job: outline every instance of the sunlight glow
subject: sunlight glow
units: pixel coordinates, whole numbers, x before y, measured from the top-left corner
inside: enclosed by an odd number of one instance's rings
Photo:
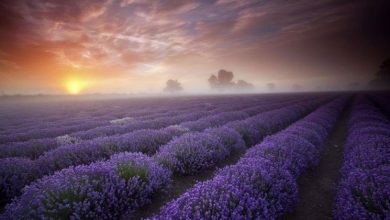
[[[66,82],[66,88],[69,94],[75,95],[79,94],[82,89],[85,88],[86,84],[86,83],[80,80],[76,79],[73,79]]]

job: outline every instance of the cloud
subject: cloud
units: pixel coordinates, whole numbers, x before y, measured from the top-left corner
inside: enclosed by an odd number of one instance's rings
[[[12,81],[47,78],[54,80],[61,77],[71,71],[97,78],[106,78],[109,71],[113,78],[132,77],[151,66],[157,67],[151,71],[160,74],[161,80],[177,77],[171,74],[187,71],[176,69],[188,67],[190,74],[198,74],[206,76],[210,73],[204,68],[225,68],[242,73],[245,78],[250,77],[253,81],[260,80],[264,77],[288,78],[336,76],[353,72],[357,75],[367,74],[376,67],[377,63],[388,55],[390,34],[387,21],[389,5],[388,1],[342,1],[326,0],[313,2],[308,0],[288,2],[282,1],[232,1],[228,0],[208,1],[155,1],[148,3],[138,0],[95,0],[91,1],[33,0],[6,0],[0,2],[0,41],[5,43],[0,44],[0,74],[8,76],[12,75],[4,86],[11,87]]]

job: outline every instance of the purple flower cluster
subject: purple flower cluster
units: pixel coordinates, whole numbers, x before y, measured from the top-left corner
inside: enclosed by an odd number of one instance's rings
[[[336,203],[334,211],[334,219],[389,219],[390,215],[390,198],[389,186],[390,182],[390,166],[388,165],[367,170],[363,169],[356,169],[348,173],[348,176],[343,176],[337,194]]]
[[[301,102],[294,100],[280,103],[271,103],[261,104],[257,106],[253,106],[249,108],[244,109],[240,109],[240,111],[236,111],[226,112],[216,115],[212,115],[204,118],[202,118],[196,121],[192,121],[181,123],[181,126],[188,128],[193,131],[200,131],[210,127],[215,127],[220,126],[230,121],[234,122],[238,120],[242,120],[251,116],[255,116],[265,112],[285,107],[287,105],[295,104]]]
[[[157,129],[165,127],[170,125],[177,124],[183,121],[192,120],[196,120],[210,113],[202,111],[196,110],[193,112],[186,112],[185,114],[165,116],[160,118],[143,121],[136,121],[122,125],[113,124],[105,126],[98,127],[94,129],[82,131],[76,133],[70,134],[73,137],[79,138],[85,140],[103,136],[117,135],[126,133],[141,129]]]
[[[159,216],[153,217],[157,219],[257,219],[273,219],[276,212],[284,208],[288,204],[290,200],[296,200],[297,191],[295,182],[289,172],[274,168],[269,160],[247,160],[241,164],[227,167],[222,170],[211,180],[201,182],[197,184],[174,201],[169,203],[163,207]]]
[[[252,146],[257,143],[262,139],[260,138],[266,135],[264,130],[260,126],[256,126],[256,124],[252,123],[251,120],[241,120],[239,121],[235,121],[227,123],[225,126],[233,129],[237,131],[241,136],[246,146]]]
[[[173,137],[163,130],[151,130],[147,129],[145,130],[140,130],[119,136],[105,137],[93,139],[90,141],[83,142],[73,145],[67,145],[48,152],[36,160],[37,164],[44,168],[47,168],[51,171],[53,171],[68,167],[72,165],[86,164],[103,159],[107,159],[112,155],[119,152],[139,152],[152,154],[157,150],[159,146],[168,142]]]
[[[104,159],[108,159],[112,155],[119,152],[142,152],[152,154],[162,145],[166,143],[172,138],[172,134],[176,134],[183,133],[182,131],[177,131],[173,133],[172,129],[168,132],[164,130],[143,130],[137,131],[117,137],[109,137],[97,138],[92,140],[64,146],[48,152],[35,160],[31,160],[22,158],[8,158],[0,159],[0,174],[1,178],[0,185],[0,189],[5,198],[12,198],[17,195],[23,187],[32,181],[46,175],[51,174],[58,170],[74,165],[85,164]]]
[[[177,199],[170,202],[163,207],[159,215],[152,218],[159,219],[274,219],[282,215],[291,208],[297,199],[298,193],[296,179],[304,170],[315,164],[319,159],[319,153],[327,135],[335,123],[346,102],[346,98],[341,98],[321,107],[301,120],[293,124],[286,129],[274,135],[267,138],[260,144],[253,147],[241,158],[237,164],[226,167],[218,171],[213,179],[198,183],[187,191]],[[301,128],[306,124],[312,125],[310,131]],[[295,117],[293,112],[291,117]]]
[[[223,103],[217,108],[210,111],[208,110],[205,111],[202,105],[187,109],[179,114],[177,112],[173,111],[168,114],[161,116],[163,117],[152,118],[149,120],[144,120],[132,121],[123,125],[119,125],[113,124],[111,125],[98,127],[90,130],[82,131],[76,133],[70,134],[73,137],[84,139],[91,139],[96,137],[105,136],[116,135],[130,132],[139,129],[157,129],[172,125],[183,123],[189,123],[192,121],[202,124],[201,122],[207,122],[206,125],[210,126],[217,126],[212,123],[217,123],[221,120],[226,120],[230,118],[233,113],[238,114],[238,113],[242,114],[242,112],[236,112],[236,110],[240,109],[240,111],[248,105],[246,100],[239,102],[236,103],[238,104],[231,109],[228,103]],[[250,108],[254,108],[253,105],[259,105],[253,102]],[[219,115],[225,115],[223,117]],[[233,117],[237,117],[235,114]],[[208,128],[206,127],[200,130]],[[229,120],[233,120],[233,118]]]
[[[226,126],[235,129],[242,137],[245,142],[247,147],[253,146],[254,145],[261,141],[262,138],[275,132],[282,129],[291,123],[302,117],[311,111],[320,104],[323,100],[315,102],[317,101],[301,103],[297,103],[290,106],[270,111],[260,114],[251,117],[244,120],[238,121],[232,121],[225,125]]]
[[[89,128],[94,128],[87,131],[85,125],[77,125],[79,126],[77,130],[84,130],[86,131],[81,131],[75,132],[70,135],[64,135],[56,137],[45,138],[35,139],[33,138],[27,141],[19,142],[4,144],[0,147],[0,158],[10,157],[15,156],[22,156],[31,158],[35,158],[39,156],[46,151],[48,151],[60,146],[68,144],[72,144],[77,142],[81,139],[75,134],[84,133],[90,133],[93,131],[98,131],[104,128],[108,128],[112,127],[111,132],[115,132],[116,131],[114,126],[104,125],[107,123],[96,123],[95,121],[94,125],[89,125]],[[137,121],[136,125],[133,126],[134,130],[138,128],[144,128],[148,126],[141,121]],[[59,124],[57,130],[62,131],[57,134],[63,134],[71,131],[61,127]],[[107,135],[104,133],[95,132],[95,135],[89,138]],[[115,126],[123,129],[124,129],[124,126]],[[87,121],[85,124],[90,124],[92,123]],[[98,128],[97,125],[101,125]],[[52,128],[49,129],[53,130]]]
[[[245,149],[245,144],[242,138],[238,132],[231,128],[224,126],[221,127],[215,128],[210,128],[205,130],[205,133],[213,135],[220,139],[220,140],[226,149],[230,152],[234,152],[239,151]]]
[[[356,98],[352,112],[350,117],[347,141],[345,145],[344,162],[341,172],[342,176],[337,193],[334,215],[336,219],[390,219],[390,123],[386,117],[381,113],[380,109],[376,108],[369,100],[362,96]]]
[[[227,112],[216,115],[212,115],[201,119],[196,121],[186,122],[180,124],[180,125],[189,129],[193,131],[200,131],[210,127],[215,127],[220,125],[226,123],[226,121],[239,120],[249,117],[249,115],[241,111],[237,111],[235,112]]]
[[[7,206],[5,212],[2,217],[8,219],[114,219],[119,218],[122,214],[134,211],[137,208],[149,202],[152,194],[158,190],[160,191],[169,185],[171,175],[170,171],[160,166],[149,157],[139,153],[121,153],[112,156],[110,160],[102,162],[98,162],[85,166],[77,166],[62,170],[50,176],[45,177],[23,189],[23,193],[20,197]]]
[[[159,151],[155,156],[156,160],[169,168],[174,172],[182,175],[187,174],[192,174],[204,168],[212,167],[216,163],[226,158],[229,154],[228,150],[217,136],[211,134],[192,132],[174,139],[166,145],[162,146]]]
[[[63,126],[63,128],[60,124],[56,127],[50,127],[39,129],[33,129],[29,131],[22,133],[16,133],[9,135],[5,135],[2,137],[0,136],[1,141],[0,143],[4,143],[22,141],[26,141],[31,139],[44,138],[50,137],[57,136],[73,132],[86,129],[89,129],[106,124],[106,122],[100,121],[90,121],[87,123],[82,124],[82,123],[70,126]]]
[[[303,115],[314,107],[314,104],[309,102],[308,104],[297,104],[280,109],[256,115],[245,120],[235,121],[215,130],[207,130],[201,133],[194,132],[186,134],[173,140],[166,145],[162,146],[159,151],[155,156],[156,160],[168,167],[175,173],[182,175],[194,174],[199,171],[213,166],[217,163],[224,160],[232,151],[231,142],[242,142],[242,139],[246,140],[246,133],[236,133],[243,131],[237,128],[245,128],[245,124],[251,128],[252,140],[255,143],[259,142],[264,136],[280,129]],[[240,126],[232,126],[232,124]],[[234,136],[230,136],[235,132]]]
[[[196,107],[202,109],[212,110],[220,106],[203,108],[200,104],[205,102],[203,100],[194,98],[188,102],[173,100],[165,100],[165,106],[159,106],[160,102],[147,103],[146,106],[133,100],[132,102],[117,101],[113,100],[102,102],[90,103],[85,105],[80,103],[64,103],[62,110],[59,105],[51,106],[35,106],[29,103],[29,110],[33,107],[33,111],[20,113],[20,111],[4,112],[7,116],[2,122],[7,123],[8,118],[13,125],[18,119],[23,121],[17,126],[5,126],[0,133],[0,144],[4,143],[31,140],[58,136],[95,128],[96,127],[109,125],[112,120],[131,117],[137,120],[150,120],[165,116],[172,116],[191,111]],[[210,99],[210,101],[216,104],[227,105],[229,100],[224,100]],[[26,119],[21,117],[31,114],[35,116]],[[17,112],[20,114],[12,115],[13,112]],[[114,103],[114,107],[109,105]],[[45,122],[45,117],[49,117]],[[55,112],[55,116],[51,115]],[[241,105],[241,102],[236,103]],[[245,99],[243,102],[247,102]]]
[[[202,98],[194,98],[196,97],[185,100],[181,99],[167,99],[131,100],[130,102],[126,99],[96,100],[83,100],[83,102],[74,101],[54,102],[21,102],[3,103],[0,113],[2,120],[0,135],[0,143],[14,142],[29,139],[35,139],[53,135],[56,136],[61,133],[69,133],[69,127],[79,126],[75,130],[91,128],[93,124],[108,124],[110,120],[127,117],[132,117],[136,119],[151,119],[165,115],[187,111],[194,108],[202,105],[206,101]],[[231,99],[223,99],[214,97],[206,99],[216,106],[204,108],[209,110],[213,109],[221,105],[230,103]],[[239,98],[232,99],[241,105]],[[45,131],[52,132],[51,135]],[[63,132],[58,132],[63,128]]]
[[[40,171],[38,167],[32,160],[24,158],[15,157],[11,158],[6,158],[0,159],[0,171],[1,175],[0,182],[0,194],[1,200],[5,200],[5,199],[14,197],[15,195],[19,194],[20,190],[28,183],[34,180],[38,176],[40,175]]]
[[[158,129],[166,126],[178,124],[182,122],[194,121],[214,114],[221,113],[232,111],[236,112],[237,109],[246,110],[253,112],[253,108],[258,111],[258,106],[253,107],[254,103],[246,103],[249,101],[246,100],[238,102],[233,107],[225,103],[211,110],[204,111],[202,105],[198,106],[195,109],[184,106],[184,110],[178,111],[173,111],[156,114],[151,114],[155,116],[149,116],[139,117],[127,123],[119,125],[114,124],[114,125],[107,124],[87,130],[78,129],[81,131],[57,137],[35,139],[31,139],[27,141],[10,143],[0,145],[0,158],[13,157],[21,156],[35,159],[45,152],[66,144],[73,144],[81,141],[81,139],[86,140],[99,137],[103,137],[109,135],[116,135],[128,133],[132,131],[144,129]],[[209,124],[203,123],[203,126],[209,126]],[[207,123],[207,119],[202,121]],[[90,124],[88,120],[85,124]],[[278,103],[279,106],[284,103]]]
[[[85,141],[81,141],[74,144],[62,146],[48,152],[33,161],[32,171],[39,166],[39,172],[31,172],[26,179],[25,175],[29,172],[12,173],[13,171],[6,170],[4,171],[0,169],[0,177],[5,184],[0,186],[11,189],[6,191],[17,193],[15,194],[6,194],[11,198],[17,195],[23,187],[32,181],[45,175],[49,175],[58,170],[77,165],[86,164],[103,159],[107,159],[112,155],[119,152],[142,152],[150,155],[155,153],[161,145],[168,143],[175,136],[188,132],[188,129],[180,125],[178,126],[168,126],[167,128],[155,130],[151,129],[138,130],[133,132],[106,137],[100,137]],[[225,158],[228,154],[224,153],[220,155],[212,153],[213,159],[206,159],[213,162],[202,164],[206,167],[212,166],[215,162]],[[225,112],[215,115],[215,118],[219,118],[220,123],[226,123],[233,118],[231,116],[224,119],[218,115],[226,116]],[[298,108],[299,104],[294,104],[292,108],[288,107],[283,108],[283,113],[294,112]],[[277,110],[272,114],[264,113],[269,118],[276,118],[273,114],[279,114],[282,110]],[[263,111],[261,104],[260,107],[249,107],[252,108],[257,108],[258,113]],[[287,116],[285,124],[290,122]],[[259,119],[257,114],[253,119]],[[278,106],[285,105],[282,103],[278,103]],[[205,127],[211,127],[214,125],[211,124]],[[12,177],[12,181],[7,179]],[[314,104],[305,104],[311,106]],[[210,134],[205,136],[209,138]],[[231,114],[236,116],[236,113]],[[214,137],[213,139],[219,139]]]
[[[35,160],[20,158],[12,158],[0,159],[0,176],[1,198],[8,199],[19,194],[23,186],[22,196],[9,206],[6,216],[13,215],[17,218],[61,218],[62,214],[78,218],[96,218],[96,214],[104,218],[114,218],[126,212],[120,204],[125,204],[130,211],[148,201],[153,193],[143,194],[143,188],[128,192],[124,189],[122,194],[118,193],[109,186],[112,176],[112,159],[104,162],[94,162],[109,159],[112,155],[121,152],[141,152],[152,155],[164,144],[173,146],[162,148],[155,157],[147,160],[162,159],[166,154],[163,164],[168,166],[174,172],[181,174],[191,174],[205,168],[214,166],[218,162],[224,160],[232,151],[244,149],[243,134],[233,126],[224,126],[217,128],[210,128],[216,125],[222,125],[236,118],[242,119],[243,115],[252,115],[249,118],[230,123],[253,125],[257,130],[253,134],[254,140],[260,141],[264,136],[281,129],[311,111],[326,99],[321,99],[307,102],[307,97],[303,99],[267,105],[256,105],[245,103],[251,107],[242,109],[244,113],[240,114],[233,108],[218,109],[226,118],[220,117],[216,113],[212,123],[204,128],[209,128],[201,133],[194,132],[190,133],[189,129],[179,124],[156,130],[146,129],[123,134],[106,137],[102,137],[63,146],[47,152]],[[114,180],[114,186],[120,188],[124,184]],[[65,192],[60,191],[61,185],[66,186],[70,185],[70,188],[64,187]],[[135,182],[131,182],[129,187],[138,187]],[[231,115],[225,114],[227,109],[233,110]],[[182,149],[192,150],[193,154],[188,154]],[[118,196],[116,200],[111,198],[113,192]],[[281,108],[268,112],[262,112],[273,108]],[[45,190],[50,188],[54,187],[47,195]],[[185,135],[169,142],[173,137]],[[33,181],[45,175],[49,175],[35,182]],[[130,195],[142,195],[141,199]],[[139,172],[125,169],[125,172]],[[171,180],[167,178],[163,182],[167,183]],[[244,104],[235,106],[241,109]],[[43,200],[34,200],[33,196]],[[100,190],[102,186],[102,193],[95,193]],[[129,198],[136,198],[127,203]],[[96,176],[95,170],[102,179]],[[94,203],[92,198],[98,198]],[[87,200],[81,202],[79,198]],[[52,192],[58,191],[58,195]],[[91,164],[86,166],[80,164]],[[111,166],[111,168],[101,168]],[[76,183],[74,188],[72,183]]]
[[[48,151],[54,149],[59,146],[58,141],[54,138],[45,138],[43,139],[33,139],[28,141],[11,143],[5,144],[2,146],[0,146],[0,158],[15,157],[27,157],[33,159],[34,159],[40,156],[43,152]]]

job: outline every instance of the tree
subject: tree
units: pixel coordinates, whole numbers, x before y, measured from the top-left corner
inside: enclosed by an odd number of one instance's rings
[[[253,84],[247,82],[243,80],[239,80],[236,85],[236,88],[240,90],[250,90],[254,88]]]
[[[379,78],[384,80],[388,82],[390,82],[390,59],[386,59],[388,60],[384,60],[380,66],[380,70],[377,73],[377,74]]]
[[[209,83],[211,88],[215,89],[218,88],[218,79],[215,75],[211,75],[208,80]]]
[[[233,80],[234,76],[233,72],[222,69],[220,71],[219,69],[217,76],[213,74],[209,77],[208,81],[212,89],[224,90],[235,89],[242,90],[246,90],[253,89],[254,88],[253,84],[247,82],[243,80],[239,80],[236,84]]]
[[[232,80],[234,76],[232,72],[221,69],[218,73],[218,80],[220,84],[224,87],[229,86],[232,84]]]
[[[173,93],[178,92],[183,90],[183,89],[180,82],[178,82],[178,80],[169,79],[166,83],[166,87],[164,89],[165,92]]]
[[[208,81],[212,89],[219,89],[221,90],[228,89],[234,86],[234,82],[232,82],[232,80],[234,76],[232,72],[221,69],[222,70],[219,70],[217,75],[216,77],[213,73],[209,78]]]
[[[369,84],[373,87],[376,88],[390,88],[390,59],[386,59],[381,63],[379,71],[376,73],[376,77],[373,81],[372,79]]]
[[[267,83],[267,85],[266,85],[268,89],[268,90],[273,91],[275,88],[276,87],[274,83]]]
[[[302,90],[302,86],[298,84],[293,84],[292,87],[293,90],[296,91],[301,91]]]

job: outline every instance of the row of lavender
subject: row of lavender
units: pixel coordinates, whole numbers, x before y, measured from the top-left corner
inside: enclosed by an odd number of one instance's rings
[[[73,125],[81,120],[97,118],[110,118],[110,116],[120,117],[125,112],[136,112],[141,109],[145,112],[149,112],[151,110],[148,106],[135,101],[129,102],[108,101],[99,101],[99,102],[88,100],[82,102],[78,101],[68,102],[70,101],[58,102],[41,102],[33,103],[29,102],[25,103],[9,103],[5,106],[1,105],[0,111],[5,117],[5,122],[10,122],[2,125],[2,130],[0,134],[9,134],[23,132],[33,128],[38,129],[51,126],[54,127],[60,124],[64,126],[69,125]],[[68,119],[64,121],[64,117]]]
[[[360,97],[356,99],[349,122],[347,141],[344,148],[344,163],[341,170],[342,178],[338,190],[334,216],[337,219],[390,219],[390,121],[369,100],[364,97]]]
[[[232,107],[230,102],[223,103],[220,108],[218,108],[214,111],[204,111],[204,106],[198,106],[194,108],[188,109],[187,111],[180,115],[173,113],[169,115],[163,117],[145,121],[140,121],[132,123],[129,123],[123,126],[117,126],[113,125],[101,127],[85,131],[81,131],[76,133],[71,134],[70,136],[80,139],[91,139],[97,137],[104,136],[108,136],[116,134],[121,134],[126,133],[133,130],[142,129],[155,129],[164,127],[182,122],[184,117],[188,121],[196,120],[202,117],[222,112],[229,111],[238,111],[244,108],[253,108],[253,106],[273,104],[275,102],[264,102],[263,100],[259,102],[249,102],[249,104],[247,100],[240,100],[242,101],[237,101],[237,105]]]
[[[125,213],[130,212],[147,203],[156,192],[161,192],[171,181],[172,172],[178,175],[185,174],[192,174],[212,166],[227,157],[229,153],[244,146],[243,137],[247,136],[249,140],[260,141],[262,137],[286,126],[311,111],[323,101],[318,100],[298,104],[275,110],[239,121],[232,122],[222,127],[199,132],[190,133],[174,139],[166,145],[162,146],[155,156],[151,157],[138,153],[121,153],[113,155],[110,160],[93,163],[89,165],[83,165],[61,170],[53,175],[45,177],[24,188],[21,196],[8,206],[3,217],[11,219],[30,218],[91,218],[108,219],[117,218]]]
[[[233,107],[230,103],[222,103],[216,108],[210,111],[206,110],[203,110],[204,106],[199,106],[195,108],[188,109],[186,113],[175,115],[174,114],[156,119],[145,121],[138,121],[132,122],[122,125],[116,125],[104,126],[92,129],[86,131],[73,133],[63,137],[62,139],[57,138],[34,139],[27,141],[0,146],[0,158],[15,157],[26,157],[34,159],[41,155],[45,152],[56,148],[60,146],[77,142],[81,142],[82,139],[86,140],[98,137],[128,133],[136,130],[145,129],[158,129],[164,127],[181,123],[187,121],[199,120],[204,117],[210,116],[214,118],[213,114],[232,111],[242,110],[243,108],[247,108],[246,112],[250,114],[257,109],[256,103],[246,101],[237,102]],[[268,104],[264,104],[264,99],[258,105],[267,105],[268,108],[282,105],[283,103],[268,102]],[[195,121],[191,123],[187,123],[187,127],[192,128],[191,124],[200,125],[199,121]],[[206,118],[205,122],[211,118]],[[231,112],[230,115],[235,113]]]
[[[230,105],[231,101],[226,101],[215,107],[212,109],[207,108],[203,105],[199,105],[194,108],[188,108],[187,111],[180,115],[174,112],[159,118],[152,119],[148,121],[131,120],[131,121],[124,124],[113,124],[99,127],[84,131],[72,133],[61,137],[46,138],[40,139],[32,139],[27,141],[11,143],[0,145],[0,158],[3,158],[13,156],[23,156],[31,158],[34,158],[46,151],[68,143],[73,143],[83,139],[89,139],[96,137],[121,133],[126,133],[137,129],[156,128],[173,124],[180,122],[183,118],[188,120],[190,116],[194,120],[200,117],[217,113],[224,111],[229,111],[236,110],[253,105],[256,103],[271,103],[276,101],[268,101],[265,97],[258,100],[246,99],[238,100],[234,106]],[[283,102],[283,97],[279,97],[275,99]],[[84,123],[88,126],[88,120]],[[195,114],[191,113],[195,111]]]
[[[128,132],[135,129],[140,128],[147,128],[147,126],[153,124],[152,122],[156,122],[163,121],[168,118],[168,120],[173,120],[175,119],[165,115],[159,119],[154,119],[149,120],[147,124],[143,127],[144,121],[136,120],[123,124],[115,124],[105,123],[104,120],[95,122],[93,121],[84,121],[85,125],[81,126],[76,130],[81,132],[75,132],[67,135],[62,138],[57,137],[38,139],[31,139],[27,141],[21,142],[10,143],[4,144],[0,146],[0,158],[15,156],[23,156],[31,158],[34,158],[40,155],[46,151],[68,143],[76,142],[82,138],[86,138],[86,135],[82,136],[82,134],[86,134],[92,137],[97,137],[100,135],[106,135],[109,133],[104,133],[104,131],[113,131],[109,134],[115,134],[115,131],[119,130]],[[96,124],[100,123],[103,122],[104,126],[99,127],[90,129],[86,131],[83,131],[82,128],[86,126],[90,126],[95,123]],[[197,109],[190,106],[185,113],[188,115],[192,111]],[[58,125],[60,132],[65,132],[68,130],[61,128],[61,125]],[[201,105],[197,108],[202,109],[205,107]],[[178,117],[177,113],[178,112],[174,112]],[[191,114],[195,117],[197,115]],[[227,106],[229,104],[224,104]]]
[[[56,144],[52,146],[48,144],[46,145],[33,145],[21,146],[17,148],[8,148],[17,155],[22,155],[30,152],[36,154],[49,150],[47,153],[39,157],[35,160],[31,160],[23,158],[7,158],[0,160],[2,165],[0,172],[1,180],[0,184],[2,197],[12,197],[25,185],[33,180],[56,170],[61,169],[74,164],[81,164],[89,159],[95,160],[105,158],[107,154],[111,155],[114,149],[109,150],[116,146],[125,146],[129,148],[145,147],[158,146],[169,140],[174,133],[170,132],[178,129],[173,128],[157,130],[142,130],[138,132],[133,132],[118,136],[96,138],[90,141],[84,141],[74,144],[65,145],[58,148]],[[186,118],[179,117],[181,120],[186,121],[198,116],[199,113],[195,113]]]
[[[72,102],[66,105],[64,110],[58,108],[58,103],[53,107],[51,102],[49,106],[45,103],[40,103],[39,108],[28,105],[28,108],[22,106],[11,110],[7,108],[9,106],[0,105],[0,112],[3,117],[0,135],[17,133],[21,130],[27,131],[33,129],[39,129],[41,125],[43,128],[51,126],[55,128],[60,125],[71,125],[80,124],[81,121],[90,119],[86,116],[91,116],[91,119],[97,119],[101,118],[110,119],[118,118],[127,116],[138,117],[145,119],[151,118],[152,114],[169,114],[176,111],[184,110],[192,105],[192,107],[202,105],[206,108],[212,108],[220,104],[230,102],[251,101],[255,103],[261,101],[265,102],[271,100],[283,98],[279,95],[266,96],[262,96],[242,97],[243,96],[227,97],[194,97],[169,99],[169,98],[155,100],[153,99],[141,104],[133,100],[116,100],[108,102],[99,102],[97,106],[84,105],[84,103]],[[7,120],[15,123],[16,119],[22,119],[26,123],[15,125],[13,129],[6,122]],[[44,119],[46,115],[54,114],[53,113],[59,114],[55,120],[48,122]],[[30,112],[35,113],[33,116],[25,117],[25,108]],[[9,116],[9,112],[15,113],[14,117]],[[39,109],[45,109],[46,111],[40,112]],[[36,114],[37,110],[39,114]]]
[[[93,118],[97,119],[102,118],[106,118],[111,116],[120,117],[130,116],[135,117],[139,117],[145,119],[150,119],[152,113],[159,114],[169,114],[178,110],[185,110],[192,106],[193,107],[204,105],[205,108],[212,108],[215,106],[223,103],[232,102],[248,101],[251,100],[255,103],[259,101],[266,101],[267,99],[271,100],[272,96],[268,97],[262,97],[242,98],[238,97],[222,98],[178,98],[178,100],[172,100],[168,99],[156,100],[155,99],[156,103],[152,103],[148,102],[142,105],[132,104],[132,100],[127,103],[125,99],[115,105],[110,107],[111,103],[107,103],[99,109],[100,113]],[[63,117],[67,117],[73,115],[80,115],[80,113],[68,114],[70,113],[62,115],[62,120],[52,122],[54,126],[62,125],[62,123],[67,124],[69,119],[64,122]],[[36,129],[37,120],[33,120]],[[42,119],[43,115],[39,115],[39,119]],[[80,124],[80,119],[76,121]],[[76,108],[78,103],[72,103],[76,104]],[[24,129],[26,126],[23,126]]]
[[[166,128],[154,130],[148,129],[136,131],[121,135],[97,138],[90,141],[85,141],[74,144],[62,146],[46,153],[35,160],[23,158],[9,158],[1,159],[0,176],[0,190],[2,197],[6,199],[12,198],[19,193],[22,188],[29,183],[45,175],[51,174],[55,171],[63,169],[73,165],[87,164],[95,161],[109,158],[113,154],[126,151],[133,152],[141,152],[151,154],[157,151],[160,146],[168,142],[174,137],[178,136],[190,131],[189,127],[194,130],[200,129],[201,130],[211,127],[220,126],[228,122],[234,127],[240,130],[244,137],[248,136],[253,139],[257,136],[250,131],[251,127],[248,120],[240,124],[236,125],[231,121],[243,119],[255,114],[252,118],[258,117],[265,111],[286,106],[286,103],[279,103],[271,105],[261,105],[244,109],[239,112],[233,111],[209,116],[190,123],[184,122],[179,126],[171,126]],[[315,103],[323,101],[321,99]]]
[[[226,98],[210,97],[194,97],[186,98],[182,98],[161,98],[157,99],[153,98],[143,99],[136,98],[126,99],[102,99],[95,100],[91,99],[69,100],[59,98],[55,100],[21,101],[12,101],[0,103],[0,114],[4,116],[1,133],[9,131],[16,132],[20,129],[36,128],[42,126],[62,124],[71,124],[79,122],[79,119],[85,119],[89,117],[96,118],[104,118],[112,115],[116,117],[123,117],[130,112],[134,117],[147,116],[151,113],[160,113],[172,111],[172,106],[176,106],[178,111],[192,103],[205,104],[210,103],[217,104],[220,102],[226,102]],[[232,99],[239,99],[239,97],[232,97]],[[63,121],[64,117],[69,120]],[[177,105],[178,102],[183,105]]]
[[[144,106],[136,106],[129,108],[113,109],[116,111],[107,111],[111,108],[105,108],[104,114],[97,117],[92,117],[88,114],[84,116],[73,118],[73,123],[71,119],[64,120],[68,115],[62,115],[62,120],[47,124],[48,123],[41,123],[42,117],[39,117],[39,121],[33,118],[34,125],[31,127],[23,126],[23,129],[12,129],[0,135],[0,143],[5,143],[47,137],[56,136],[72,132],[74,132],[92,128],[103,125],[110,125],[109,121],[119,117],[138,117],[139,120],[152,119],[156,117],[171,115],[174,113],[179,113],[200,105],[204,101],[195,99],[190,102],[177,101],[171,104],[169,107],[165,106],[147,110],[142,109]],[[216,102],[220,102],[217,100],[210,100]],[[206,106],[209,108],[213,106]],[[225,100],[226,103],[229,100]],[[4,128],[4,130],[8,130]]]
[[[342,98],[323,106],[303,119],[295,123],[279,133],[268,137],[260,144],[253,147],[241,158],[237,164],[229,166],[218,171],[213,179],[198,183],[177,199],[165,205],[159,215],[152,217],[156,219],[274,219],[281,216],[292,208],[297,199],[297,179],[304,171],[318,163],[322,146],[328,134],[337,121],[338,117],[346,102],[346,98]]]
[[[167,114],[163,117],[157,118],[149,118],[152,120],[146,121],[138,121],[131,123],[129,123],[125,126],[120,126],[112,125],[100,127],[91,130],[76,132],[69,135],[72,137],[82,139],[89,139],[100,136],[105,135],[119,134],[122,133],[129,132],[130,129],[149,128],[154,128],[166,126],[172,124],[172,122],[168,123],[169,120],[173,120],[175,116],[178,116],[178,113],[173,110]],[[282,101],[286,98],[280,97],[273,101],[269,96],[269,98],[255,99],[247,99],[233,100],[225,100],[225,102],[219,104],[217,108],[210,108],[210,106],[201,105],[197,105],[190,108],[186,109],[187,111],[182,112],[183,115],[186,114],[188,115],[194,112],[198,113],[205,112],[205,110],[210,111],[207,113],[212,114],[219,113],[221,110],[226,111],[240,110],[242,108],[260,104],[271,104],[277,101]],[[235,102],[236,106],[231,106],[231,102]],[[210,103],[208,102],[204,104],[213,105]],[[230,109],[225,107],[230,106]],[[175,109],[175,107],[172,108]],[[177,123],[177,121],[174,122]]]
[[[313,101],[309,102],[301,103],[264,113],[242,120],[232,121],[220,127],[212,129],[207,129],[203,132],[194,132],[186,134],[176,139],[161,147],[154,157],[158,162],[171,170],[174,174],[181,175],[192,175],[200,171],[214,166],[228,157],[233,152],[237,152],[260,142],[262,138],[284,128],[286,126],[302,117],[319,105],[322,101]],[[222,138],[222,141],[215,140],[213,136]]]
[[[169,101],[169,100],[161,106],[157,106],[153,108],[142,106],[132,106],[132,108],[123,108],[123,105],[120,110],[106,107],[103,115],[100,114],[96,117],[82,117],[72,118],[76,122],[69,124],[70,119],[66,117],[70,114],[63,115],[61,121],[55,121],[49,125],[41,122],[43,116],[36,117],[34,118],[39,118],[39,121],[33,120],[35,126],[31,127],[23,126],[22,131],[10,131],[3,134],[3,138],[0,137],[0,143],[5,143],[11,141],[34,139],[41,137],[55,136],[74,131],[83,130],[94,127],[97,122],[109,125],[109,121],[112,119],[128,116],[135,117],[140,120],[152,119],[157,117],[166,116],[177,114],[195,107],[203,106],[204,109],[212,109],[221,103],[227,103],[236,100],[237,102],[244,101],[248,102],[248,99],[240,99],[233,97],[232,100],[222,98],[221,100],[213,99],[206,100],[202,99],[179,100],[175,102]],[[262,98],[261,101],[266,101],[267,98]],[[256,103],[258,98],[254,98]],[[80,115],[75,113],[74,115]],[[77,127],[79,124],[80,128]]]
[[[390,102],[388,101],[390,98],[390,94],[388,93],[380,93],[378,94],[374,94],[370,95],[370,100],[371,100],[380,107],[387,116],[390,116]]]

